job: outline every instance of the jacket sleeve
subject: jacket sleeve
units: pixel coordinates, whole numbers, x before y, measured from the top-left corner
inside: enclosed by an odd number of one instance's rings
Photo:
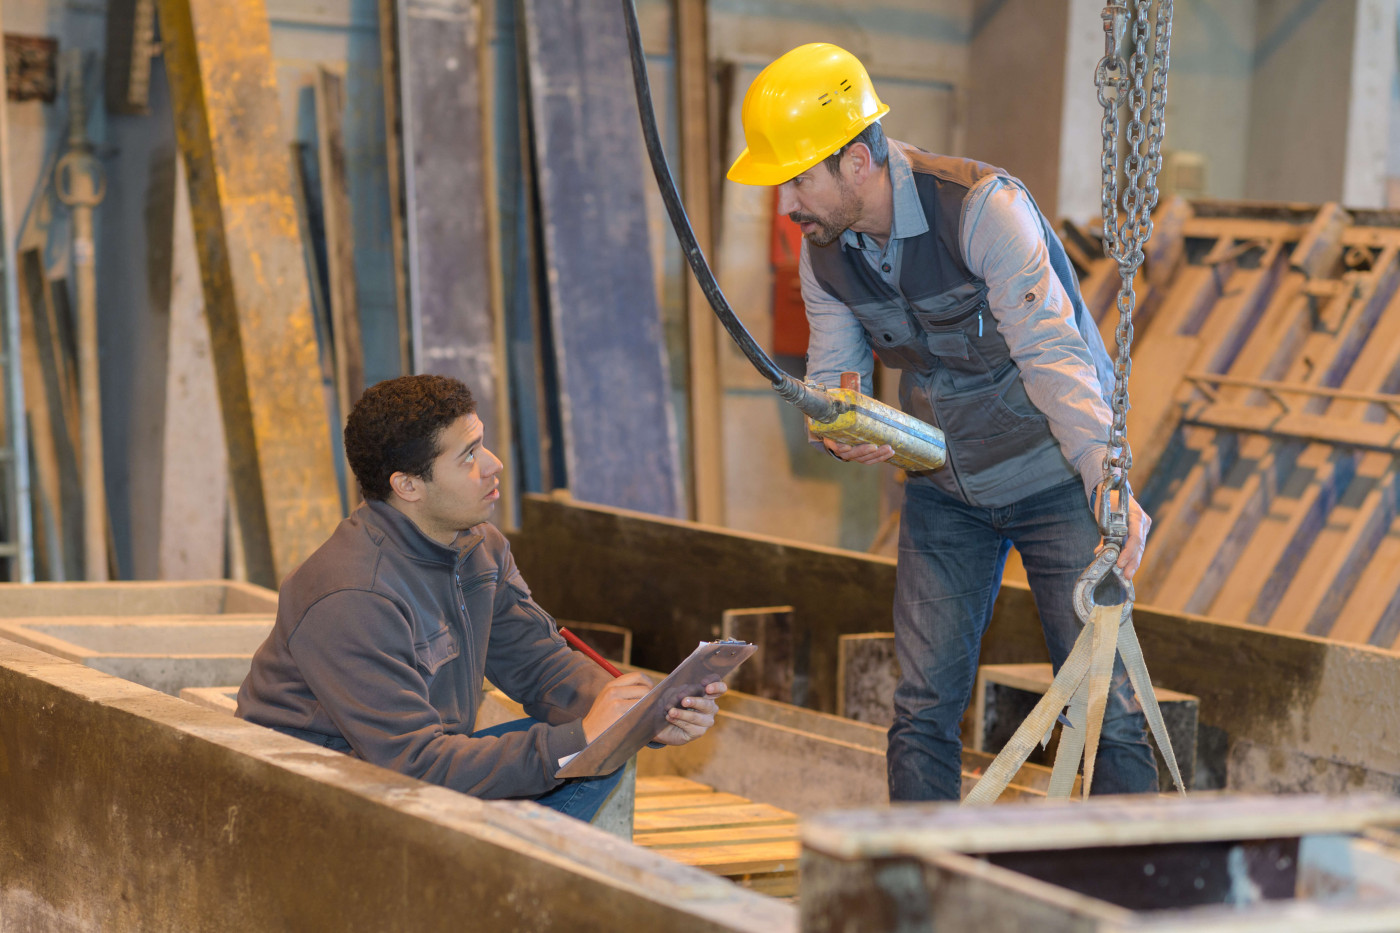
[[[522,704],[527,714],[546,723],[561,724],[580,720],[588,713],[596,696],[612,678],[592,660],[572,649],[559,633],[554,619],[534,601],[504,539],[493,528],[485,533],[500,540],[499,573],[486,661],[487,678],[514,700]]]
[[[1073,306],[1051,266],[1043,237],[1048,234],[1027,195],[1015,184],[992,175],[970,193],[962,233],[964,257],[969,270],[987,281],[990,310],[1018,368],[1029,398],[1044,415],[1066,459],[1080,475],[1088,498],[1099,482],[1111,418],[1089,348],[1075,324]]]
[[[873,383],[874,354],[866,331],[849,307],[822,287],[813,272],[807,242],[803,240],[799,261],[799,278],[810,332],[805,380],[810,383],[821,383],[832,389],[839,386],[841,372],[852,371],[860,373],[864,391],[869,392]]]
[[[337,591],[318,600],[305,614],[289,638],[289,650],[320,705],[359,758],[426,781],[487,798],[538,796],[561,783],[552,776],[561,758],[583,749],[582,724],[539,724],[523,732],[481,738],[447,733],[439,714],[429,701],[428,685],[418,665],[412,626],[404,609],[384,596],[361,590]]]

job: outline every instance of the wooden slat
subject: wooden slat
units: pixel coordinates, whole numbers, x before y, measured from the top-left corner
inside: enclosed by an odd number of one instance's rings
[[[663,850],[674,847],[694,847],[706,844],[728,844],[742,842],[773,842],[797,838],[797,826],[795,822],[726,827],[721,829],[693,830],[674,830],[643,833],[634,833],[632,843],[643,847]]]
[[[1333,522],[1341,527],[1340,533],[1328,536],[1323,546],[1315,548],[1286,590],[1281,603],[1289,608],[1289,624],[1310,633],[1327,632],[1342,640],[1360,641],[1363,615],[1348,617],[1347,624],[1339,626],[1341,610],[1396,516],[1397,466],[1395,457],[1370,452],[1363,457],[1354,480],[1370,487],[1360,503],[1352,508],[1344,503],[1333,508]],[[1267,624],[1269,616],[1250,614],[1247,621],[1257,624]]]
[[[262,0],[158,0],[161,41],[170,87],[179,150],[189,169],[190,198],[228,447],[231,477],[250,580],[274,587],[328,537],[341,515],[304,266],[297,238],[286,151],[278,140],[279,112],[266,11]]]
[[[1400,821],[1400,800],[1377,794],[1330,797],[1308,795],[1241,797],[1234,795],[1201,793],[1181,798],[1124,797],[1093,799],[1076,805],[960,808],[943,807],[920,810],[871,810],[829,814],[804,821],[800,836],[804,843],[826,853],[848,857],[930,853],[950,849],[968,854],[1102,846],[1152,845],[1179,842],[1266,839],[1321,833],[1352,833],[1374,825],[1390,825]]]
[[[678,518],[683,510],[671,389],[644,213],[641,209],[649,177],[644,166],[623,23],[613,0],[581,0],[565,5],[528,0],[524,4],[535,149],[549,308],[557,373],[564,467],[573,498]]]
[[[364,356],[357,296],[354,232],[343,131],[345,104],[344,79],[321,66],[315,80],[315,103],[327,270],[328,300],[332,336],[335,384],[339,420],[342,424],[365,388]],[[345,490],[347,508],[353,508],[360,498],[357,484],[347,468]]]
[[[1243,596],[1252,596],[1251,606],[1235,616],[1289,631],[1318,630],[1311,611],[1316,601],[1286,599],[1286,594],[1296,580],[1319,572],[1317,565],[1331,563],[1328,545],[1346,536],[1330,530],[1336,523],[1330,520],[1337,503],[1354,478],[1361,455],[1326,443],[1311,443],[1299,459],[1300,478],[1308,483],[1297,499],[1280,500],[1292,509],[1292,519],[1261,537],[1273,544],[1261,546],[1235,573],[1242,579],[1256,581],[1243,587]],[[1309,359],[1308,375],[1316,375],[1319,385],[1336,386],[1353,393],[1370,393],[1382,389],[1400,361],[1400,316],[1382,314],[1381,307],[1394,302],[1389,282],[1396,253],[1392,250],[1385,252],[1356,297],[1359,303],[1336,338]],[[1311,398],[1299,406],[1309,413],[1301,416],[1324,420],[1340,429],[1343,445],[1347,436],[1355,437],[1363,415],[1377,416],[1376,407],[1362,401]],[[1237,613],[1242,608],[1242,598],[1232,606],[1214,607],[1214,611]],[[1337,517],[1347,522],[1358,517],[1345,511]],[[1308,572],[1303,569],[1310,555],[1315,556]],[[1380,464],[1373,460],[1369,469],[1377,470]]]
[[[767,804],[744,804],[725,807],[706,807],[651,811],[637,814],[634,823],[634,833],[654,832],[669,829],[706,829],[762,823],[790,823],[795,820],[791,813]]]
[[[713,255],[709,86],[711,81],[707,36],[707,0],[672,0],[676,54],[677,99],[679,118],[681,186],[687,213],[700,248],[706,255]],[[721,412],[723,393],[719,377],[717,324],[703,291],[694,277],[683,270],[688,335],[690,442],[694,520],[723,526],[725,494]]]
[[[1191,535],[1220,485],[1231,470],[1239,454],[1238,436],[1230,432],[1219,433],[1187,426],[1180,432],[1178,456],[1190,459],[1192,463],[1170,497],[1161,508],[1153,507],[1153,522],[1147,551],[1134,583],[1139,601],[1158,605],[1160,590],[1176,561],[1189,542]]]
[[[1258,531],[1242,551],[1216,595],[1204,611],[1208,614],[1234,619],[1267,618],[1282,598],[1285,589],[1321,531],[1338,498],[1351,482],[1357,459],[1355,454],[1337,453],[1327,445],[1308,446],[1299,459],[1295,471],[1309,478],[1306,486],[1298,496],[1278,495],[1261,518]]]
[[[492,261],[499,253],[489,164],[495,155],[487,146],[489,118],[484,105],[483,62],[489,33],[482,28],[483,7],[473,0],[397,0],[394,8],[401,131],[408,306],[415,371],[457,377],[471,389],[486,427],[486,443],[508,466],[499,474],[503,485],[497,520],[506,522],[513,511],[514,486],[510,462],[511,423],[507,398],[499,282]]]
[[[712,790],[700,793],[686,794],[670,794],[657,797],[638,797],[635,806],[636,812],[645,812],[713,807],[724,807],[748,804],[748,799],[729,793],[719,793]]]
[[[676,775],[660,775],[656,776],[639,776],[636,780],[636,794],[637,798],[681,794],[693,794],[713,790],[709,785]]]
[[[1133,408],[1128,423],[1137,476],[1151,475],[1177,426],[1178,386],[1183,373],[1197,369],[1212,369],[1203,357],[1219,338],[1216,332],[1229,328],[1235,313],[1252,305],[1242,298],[1257,291],[1261,280],[1258,270],[1236,270],[1233,262],[1187,266],[1171,286],[1164,309],[1134,353],[1134,371],[1151,376],[1137,379],[1130,387]],[[1229,293],[1237,297],[1223,315],[1212,310],[1219,296]],[[1214,329],[1199,327],[1199,318],[1208,313],[1216,325]],[[1216,246],[1223,252],[1231,245],[1224,240]]]
[[[800,854],[800,843],[795,838],[787,841],[744,843],[668,849],[664,853],[668,858],[726,876],[778,872],[790,872],[796,870]]]

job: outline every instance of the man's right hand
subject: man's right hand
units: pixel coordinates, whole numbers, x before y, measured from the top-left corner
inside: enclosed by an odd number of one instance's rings
[[[617,720],[650,690],[653,682],[641,672],[631,672],[615,679],[605,686],[595,699],[594,703],[582,721],[585,741],[590,743]]]
[[[821,440],[825,447],[833,454],[844,461],[868,464],[882,463],[892,458],[894,454],[892,447],[888,445],[865,444],[853,446],[826,437]]]

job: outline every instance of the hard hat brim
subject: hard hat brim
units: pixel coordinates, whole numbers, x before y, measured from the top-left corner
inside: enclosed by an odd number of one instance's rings
[[[739,156],[728,171],[726,176],[730,181],[753,186],[777,186],[783,184],[805,171],[821,159],[816,159],[808,165],[797,167],[762,162],[752,157],[747,147]]]

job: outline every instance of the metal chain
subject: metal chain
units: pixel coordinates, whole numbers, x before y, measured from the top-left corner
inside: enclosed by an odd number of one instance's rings
[[[1126,437],[1126,414],[1129,407],[1128,380],[1131,369],[1132,317],[1135,303],[1134,280],[1152,232],[1151,212],[1158,202],[1157,177],[1162,163],[1161,148],[1165,130],[1166,81],[1169,61],[1173,0],[1156,0],[1155,30],[1148,17],[1155,0],[1112,0],[1104,7],[1105,55],[1096,68],[1095,83],[1104,114],[1102,122],[1102,206],[1104,251],[1118,264],[1121,283],[1117,301],[1119,320],[1116,330],[1115,384],[1111,397],[1112,420],[1098,502],[1098,519],[1104,538],[1121,543],[1127,536],[1127,474],[1132,464],[1131,449]],[[1124,171],[1126,186],[1120,198],[1124,215],[1120,222],[1118,185],[1120,124],[1119,110],[1126,105],[1128,114]],[[1130,62],[1118,53],[1127,26],[1130,6],[1133,12]],[[1119,491],[1116,503],[1109,493]]]

